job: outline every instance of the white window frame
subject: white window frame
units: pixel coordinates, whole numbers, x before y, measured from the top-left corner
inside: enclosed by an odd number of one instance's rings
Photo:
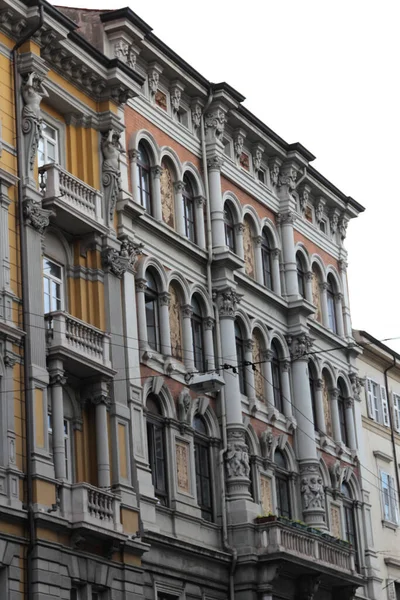
[[[390,426],[389,413],[389,409],[386,394],[386,388],[373,379],[371,378],[366,378],[366,390],[368,414],[371,419],[380,424],[384,424],[386,426]]]
[[[399,433],[400,433],[400,395],[396,394],[397,393],[392,393],[393,407],[394,422],[393,425],[394,429]]]
[[[64,299],[64,269],[63,265],[49,257],[43,256],[42,268],[43,286],[43,303],[45,314],[47,314],[45,304],[45,290],[44,281],[49,279],[50,283],[49,304],[50,310],[47,312],[63,311],[65,306]],[[51,291],[51,282],[55,283],[55,284],[60,286],[60,308],[52,308],[52,304],[51,299],[52,298]],[[50,275],[44,273],[44,262],[45,260],[51,263],[60,268],[61,272],[61,278]]]
[[[59,130],[54,124],[49,122],[46,117],[44,120],[44,124],[55,132],[55,136],[54,138],[47,136],[43,126],[42,129],[41,134],[39,142],[38,155],[38,166],[40,167],[47,164],[60,164],[60,135]],[[48,156],[48,147],[49,145],[55,148],[54,154],[55,158],[49,161]],[[41,151],[41,144],[43,144],[44,163],[39,163],[39,155]]]
[[[394,478],[388,473],[380,469],[381,494],[382,502],[383,520],[397,525],[399,521],[399,513],[397,495],[397,487]]]

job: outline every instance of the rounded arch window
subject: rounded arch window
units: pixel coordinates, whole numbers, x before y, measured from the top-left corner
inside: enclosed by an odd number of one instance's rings
[[[138,146],[137,167],[137,177],[138,195],[140,203],[150,215],[152,212],[151,182],[150,171],[151,166],[150,161],[149,154],[144,143],[140,142]]]
[[[330,273],[327,278],[327,296],[328,318],[328,325],[331,330],[335,333],[337,333],[337,323],[335,305],[335,282],[333,277]]]
[[[183,179],[184,183],[184,189],[182,194],[183,204],[183,214],[184,218],[185,234],[188,239],[196,244],[195,218],[194,195],[194,190],[191,179],[188,175],[185,175]]]
[[[289,475],[287,467],[287,460],[283,453],[280,449],[276,449],[274,454],[275,476],[276,506],[276,511],[278,515],[291,519],[292,517],[290,486]]]
[[[281,367],[280,360],[280,353],[279,348],[275,340],[271,344],[271,364],[272,380],[274,400],[274,404],[278,411],[282,413],[283,411],[282,381]]]
[[[149,269],[146,273],[145,311],[146,318],[147,340],[149,347],[156,351],[160,351],[159,313],[159,296],[157,282],[154,273]]]
[[[160,400],[155,394],[151,394],[147,397],[146,404],[147,413],[146,421],[148,452],[149,464],[152,476],[152,481],[156,498],[158,498],[160,504],[166,506],[168,502],[166,469],[165,433],[164,422]]]
[[[235,253],[236,250],[235,245],[235,237],[234,224],[235,224],[232,210],[230,206],[229,202],[225,202],[224,209],[225,238],[225,242],[228,249]]]
[[[235,321],[235,336],[236,346],[237,366],[237,370],[239,378],[239,386],[241,394],[245,394],[246,390],[246,369],[244,365],[245,359],[245,343],[243,338],[242,329],[238,321]]]
[[[296,263],[297,273],[298,287],[299,293],[304,299],[306,296],[306,274],[304,266],[304,260],[299,251],[296,255]]]
[[[266,288],[270,290],[274,289],[273,288],[272,269],[272,246],[270,241],[270,237],[269,233],[265,227],[262,232],[261,247],[262,262],[263,278],[263,283]]]
[[[211,473],[210,454],[210,445],[207,437],[207,427],[203,416],[196,414],[193,419],[194,439],[195,468],[196,476],[196,483],[197,501],[200,508],[202,518],[208,521],[213,521]]]
[[[192,301],[192,315],[191,319],[192,325],[192,337],[195,368],[202,372],[206,370],[205,346],[204,343],[204,335],[203,312],[197,296],[193,296]]]

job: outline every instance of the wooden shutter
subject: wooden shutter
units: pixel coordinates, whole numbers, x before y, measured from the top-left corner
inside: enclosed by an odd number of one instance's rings
[[[375,420],[375,415],[373,407],[373,398],[372,383],[371,379],[367,379],[366,382],[367,400],[368,416],[373,419]]]
[[[396,431],[400,432],[400,398],[397,394],[393,394],[393,406],[394,422],[394,426],[396,430]]]
[[[389,410],[387,397],[386,390],[385,386],[380,386],[381,403],[382,407],[383,423],[386,427],[390,425]]]
[[[387,590],[387,594],[388,600],[396,600],[396,595],[395,582],[391,580],[388,580],[388,582],[386,586]]]
[[[390,493],[391,515],[391,519],[393,523],[398,523],[399,519],[398,508],[398,497],[396,484],[394,478],[395,477],[389,476]]]

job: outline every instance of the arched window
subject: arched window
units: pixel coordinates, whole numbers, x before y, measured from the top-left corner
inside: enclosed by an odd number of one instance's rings
[[[235,253],[236,249],[235,248],[235,237],[234,224],[234,220],[231,208],[230,209],[229,203],[226,202],[224,206],[224,212],[225,234],[225,241],[226,245],[231,251]]]
[[[194,243],[196,243],[195,218],[194,196],[193,187],[189,177],[185,175],[183,180],[185,185],[182,195],[183,201],[183,210],[185,230],[185,234],[188,239]]]
[[[276,511],[279,516],[283,516],[288,518],[292,518],[291,502],[290,493],[289,476],[286,459],[281,450],[277,449],[274,454],[275,474],[276,502]]]
[[[342,441],[347,447],[349,445],[349,441],[347,429],[346,416],[345,406],[346,400],[346,396],[347,396],[344,384],[339,380],[339,391],[337,403],[338,403],[338,409],[340,430]]]
[[[360,567],[357,536],[355,512],[354,503],[350,487],[348,483],[344,482],[341,487],[341,491],[343,496],[343,505],[344,527],[344,539],[351,544],[355,552],[355,563],[356,569],[359,573]]]
[[[208,521],[213,521],[212,506],[212,493],[210,463],[210,450],[206,425],[202,416],[197,414],[193,418],[195,463],[196,479],[197,501],[201,511],[202,518]]]
[[[271,290],[273,289],[272,270],[271,245],[269,237],[267,232],[265,228],[264,228],[262,233],[261,248],[262,263],[263,275],[263,283],[265,287]]]
[[[274,404],[278,411],[282,413],[283,411],[282,387],[281,374],[280,358],[278,346],[274,340],[271,344],[271,352],[272,356],[271,363],[272,379],[274,399]]]
[[[309,377],[310,393],[312,409],[313,419],[314,424],[314,428],[317,432],[318,430],[317,412],[316,407],[316,393],[315,388],[316,384],[316,380],[314,368],[310,361],[308,366],[309,372]]]
[[[152,272],[149,269],[146,274],[146,280],[147,286],[145,294],[145,310],[146,316],[147,338],[148,344],[154,351],[160,351],[159,313],[159,301],[157,285],[155,278]]]
[[[192,299],[192,335],[194,359],[195,368],[202,372],[206,371],[205,350],[204,343],[203,322],[202,309],[195,295]]]
[[[164,422],[159,398],[155,394],[150,394],[147,398],[146,404],[147,414],[146,421],[149,464],[151,471],[155,495],[161,505],[166,506],[168,501],[166,478],[166,464],[165,441]]]
[[[150,215],[152,212],[151,184],[150,169],[150,161],[149,156],[144,144],[140,142],[138,147],[137,168],[138,194],[140,201],[140,203]]]
[[[245,347],[241,329],[239,323],[235,321],[235,331],[236,347],[237,365],[237,369],[239,377],[239,382],[240,391],[243,395],[246,393],[246,367],[244,366],[245,356]]]
[[[333,279],[331,275],[328,275],[327,282],[327,296],[328,318],[328,325],[331,330],[335,333],[337,333],[337,323],[335,307],[335,294],[334,290],[335,288],[335,284]]]
[[[296,258],[297,274],[298,286],[299,294],[304,298],[306,298],[306,285],[305,280],[306,274],[304,269],[302,257],[301,257],[300,253],[296,253]]]

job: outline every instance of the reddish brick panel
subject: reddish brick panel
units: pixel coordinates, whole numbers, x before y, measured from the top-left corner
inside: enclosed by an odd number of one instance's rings
[[[299,232],[295,230],[294,235],[295,245],[299,242],[303,243],[310,255],[314,254],[318,254],[322,260],[325,265],[333,265],[338,271],[338,262],[335,258],[315,244]]]
[[[256,211],[261,220],[266,217],[270,219],[275,223],[275,218],[274,213],[265,206],[253,197],[237,186],[229,180],[221,176],[221,186],[223,194],[229,191],[235,194],[242,206],[247,204],[252,206]]]
[[[259,439],[261,435],[267,428],[272,430],[273,437],[276,437],[282,434],[282,430],[276,428],[272,425],[268,425],[266,422],[261,421],[254,417],[250,417],[250,422]],[[290,445],[293,445],[293,436],[288,434],[288,441]]]

